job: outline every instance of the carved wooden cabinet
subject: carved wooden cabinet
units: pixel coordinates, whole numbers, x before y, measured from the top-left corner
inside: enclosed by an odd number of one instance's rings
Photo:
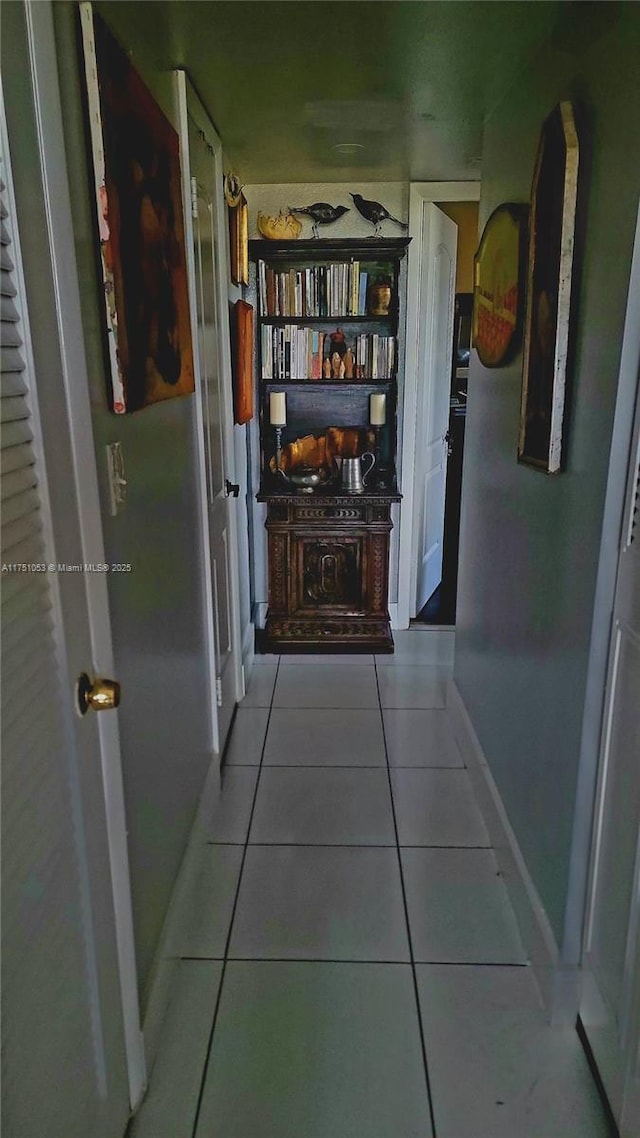
[[[393,650],[388,611],[389,536],[392,528],[390,513],[392,501],[399,501],[399,495],[390,493],[341,495],[337,494],[309,497],[280,494],[259,495],[267,504],[269,587],[269,605],[265,631],[267,646],[272,650],[313,650],[387,652]]]
[[[406,278],[404,263],[408,239],[250,242],[258,305],[256,352],[259,390],[261,483],[257,498],[267,505],[268,579],[268,611],[263,641],[266,651],[394,651],[388,612],[389,548],[392,504],[399,501],[395,475],[397,391],[403,356],[400,313]],[[376,462],[362,489],[349,491],[341,462],[374,451]],[[295,484],[297,472],[323,471],[324,485]]]

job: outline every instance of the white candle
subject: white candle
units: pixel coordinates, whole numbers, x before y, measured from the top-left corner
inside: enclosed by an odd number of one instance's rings
[[[382,393],[380,394],[372,394],[370,397],[370,424],[374,426],[381,426],[385,424],[386,420],[386,394]]]
[[[287,424],[286,407],[286,392],[271,392],[269,398],[269,404],[270,424],[274,426],[283,426]]]

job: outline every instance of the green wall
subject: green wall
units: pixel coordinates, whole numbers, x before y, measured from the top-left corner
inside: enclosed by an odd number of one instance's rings
[[[83,123],[81,58],[76,40],[77,5],[60,1],[54,7],[62,100],[87,353],[91,383],[92,420],[103,509],[102,518],[107,560],[132,563],[132,573],[110,574],[108,581],[116,673],[124,691],[119,716],[139,987],[144,1011],[155,952],[212,753],[206,646],[194,396],[164,401],[130,415],[116,416],[108,408],[103,345],[104,315],[98,281],[96,227],[88,150]],[[155,71],[138,43],[127,43],[139,72],[169,119],[177,124],[172,73]],[[116,440],[122,443],[128,488],[126,509],[116,517],[109,516],[105,446]]]
[[[579,11],[574,34],[564,34],[563,47],[548,45],[490,117],[484,139],[480,226],[500,202],[528,202],[540,123],[561,97],[581,102],[586,124],[582,154],[587,193],[586,233],[577,316],[577,346],[564,473],[551,478],[516,462],[523,356],[504,368],[484,370],[474,353],[470,375],[463,490],[456,679],[558,942],[562,944],[592,615],[621,342],[640,183],[640,87],[638,80],[640,12],[634,4],[611,6],[616,22],[596,40],[581,32]]]

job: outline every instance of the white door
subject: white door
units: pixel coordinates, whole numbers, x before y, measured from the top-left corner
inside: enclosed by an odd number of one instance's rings
[[[424,203],[423,260],[420,285],[420,321],[418,347],[418,385],[414,477],[414,526],[415,542],[412,561],[414,572],[412,594],[414,600],[411,615],[416,616],[441,582],[442,573],[445,498],[448,450],[447,436],[449,420],[457,246],[457,225],[433,203]]]
[[[237,628],[237,575],[234,571],[236,541],[233,511],[238,488],[234,483],[228,302],[226,291],[226,251],[221,239],[220,215],[224,208],[222,202],[222,167],[220,142],[210,128],[207,135],[188,111],[188,140],[197,317],[197,354],[202,408],[208,537],[214,644],[219,752],[223,751],[239,692],[239,648]]]
[[[592,869],[584,962],[585,980],[581,1019],[623,1138],[636,1138],[640,1131],[640,525],[637,514],[640,501],[640,396],[637,406],[614,606],[593,846]]]
[[[123,816],[114,817],[114,799],[122,810],[116,710],[78,714],[75,685],[81,672],[93,673],[109,654],[107,610],[90,611],[76,450],[69,419],[67,373],[78,325],[63,322],[62,308],[73,298],[57,268],[51,228],[61,216],[64,182],[57,182],[55,203],[38,180],[37,142],[27,140],[33,107],[23,95],[28,88],[11,64],[2,76],[11,110],[8,141],[2,102],[2,234],[1,238],[2,366],[2,726],[3,778],[2,813],[2,967],[3,1133],[20,1138],[121,1138],[129,1113],[128,1034],[122,989],[126,953],[114,911],[129,899]],[[56,75],[49,7],[38,5],[30,28],[33,75],[44,62],[48,76]],[[20,163],[29,193],[30,255],[22,258],[8,157],[10,149],[16,171]],[[12,51],[27,51],[23,28],[13,23]],[[13,132],[16,105],[25,116],[19,141]],[[81,489],[93,501],[91,471]],[[113,841],[120,825],[120,871]],[[39,223],[43,228],[34,261],[33,245]],[[124,923],[131,937],[130,902]],[[54,275],[66,299],[53,292]],[[44,110],[45,118],[55,111],[54,100]],[[52,123],[51,146],[60,143]],[[24,170],[25,145],[32,160]],[[23,19],[17,4],[11,18]]]

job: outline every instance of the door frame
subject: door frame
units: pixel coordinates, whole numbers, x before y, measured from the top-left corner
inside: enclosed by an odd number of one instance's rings
[[[458,224],[434,203],[423,203],[423,254],[426,245],[427,253],[423,260],[424,298],[418,348],[419,369],[416,373],[417,384],[416,423],[416,448],[412,483],[414,504],[410,566],[409,617],[415,617],[442,582],[444,569],[444,542],[446,494],[448,479],[448,439],[451,420],[450,395],[451,379],[447,385],[438,378],[442,374],[437,361],[442,345],[446,345],[449,363],[444,365],[444,375],[451,375],[458,249]],[[440,537],[436,558],[440,563],[440,576],[436,584],[434,575],[429,583],[429,592],[425,587],[426,562],[434,553],[434,546],[428,547],[428,537],[432,542],[436,531]],[[446,325],[443,330],[444,313],[440,305],[439,285],[436,278],[446,259],[450,263],[446,310]],[[442,489],[435,500],[430,481],[439,477],[439,471],[442,477]],[[430,496],[433,509],[438,511],[438,526],[429,512]],[[424,463],[420,455],[421,449],[424,454]]]
[[[409,627],[412,603],[411,590],[415,575],[412,571],[415,521],[414,469],[417,437],[418,377],[420,326],[425,301],[424,270],[426,249],[424,214],[424,206],[431,203],[446,202],[480,201],[480,181],[461,181],[457,182],[420,182],[411,184],[409,195],[409,236],[406,320],[406,345],[402,407],[402,436],[400,482],[403,499],[400,507],[397,618],[394,627],[404,629]],[[424,406],[428,405],[429,392],[425,392]]]
[[[81,312],[78,270],[76,259],[58,74],[58,66],[51,0],[25,0],[24,7],[29,46],[32,91],[38,126],[38,143],[42,185],[48,222],[49,252],[55,284],[61,360],[65,381],[65,398],[73,452],[78,508],[83,552],[85,563],[105,563],[105,558],[95,449],[92,429],[88,374]],[[146,1067],[140,1019],[120,742],[117,712],[98,718],[103,789],[107,830],[130,1103],[132,1110],[139,1104],[146,1085]],[[114,666],[106,574],[88,572],[84,577],[91,624],[92,664],[98,674],[112,675]]]
[[[225,257],[216,259],[218,310],[218,342],[221,350],[219,359],[224,397],[225,473],[230,482],[235,482],[235,452],[233,430],[232,376],[228,295],[228,238],[223,193],[224,166],[222,142],[184,69],[175,69],[175,76],[178,107],[186,255],[194,358],[197,437],[196,442],[197,452],[203,571],[205,598],[207,654],[210,676],[212,737],[214,747],[220,756],[225,742],[220,739],[216,691],[217,677],[216,644],[213,599],[213,586],[209,548],[210,536],[205,445],[204,406],[198,344],[195,261],[193,242],[191,167],[189,159],[189,114],[194,119],[211,149],[215,172],[215,183],[212,188],[215,205],[216,244],[218,250],[225,250]],[[237,512],[232,507],[228,512],[231,569],[230,576],[231,625],[235,698],[238,703],[244,695],[240,610]]]
[[[572,969],[581,965],[585,931],[585,916],[593,834],[593,814],[600,759],[600,746],[608,668],[610,635],[626,496],[628,468],[634,420],[640,349],[640,208],[639,202],[632,248],[625,321],[621,344],[619,375],[600,543],[582,724],[579,762],[562,951],[563,963]]]
[[[628,543],[633,505],[633,479],[637,469],[640,423],[640,203],[638,209],[620,361],[619,382],[613,431],[594,612],[578,786],[578,796],[589,796],[594,809],[581,819],[577,810],[574,827],[569,897],[573,921],[565,925],[566,945],[574,952],[580,939],[580,963],[585,973],[582,1004],[588,1009],[592,987],[589,974],[589,952],[593,934],[594,913],[607,788],[612,707],[611,697],[619,654],[615,644],[613,617],[620,557]],[[624,981],[626,1015],[620,1027],[628,1046],[637,1045],[640,1020],[640,991],[636,972],[640,953],[640,844],[636,845],[634,868],[634,886],[630,904]],[[629,1055],[626,1069],[611,1070],[603,1081],[618,1123],[626,1134],[625,1122],[632,1122],[640,1108],[636,1070],[637,1056]],[[603,1057],[607,1063],[606,1048],[589,1034],[589,1023],[584,1019],[581,1028],[596,1067]],[[590,701],[590,687],[600,698]]]

